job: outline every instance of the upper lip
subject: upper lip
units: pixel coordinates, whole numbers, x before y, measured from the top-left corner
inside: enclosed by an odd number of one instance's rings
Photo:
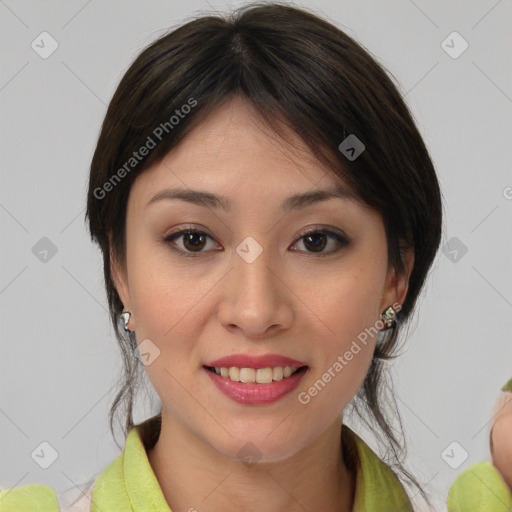
[[[269,367],[283,366],[298,367],[306,366],[306,363],[277,354],[252,355],[242,354],[233,354],[235,355],[226,356],[206,363],[205,366],[216,367],[228,367],[251,368],[257,369]]]

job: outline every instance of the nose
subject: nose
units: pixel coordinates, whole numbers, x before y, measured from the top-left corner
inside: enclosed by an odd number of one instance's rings
[[[248,262],[236,252],[233,257],[233,266],[225,278],[223,285],[222,301],[219,310],[219,320],[224,327],[232,332],[239,331],[241,336],[248,339],[265,339],[271,336],[275,336],[279,331],[289,328],[293,321],[293,295],[281,266],[271,261],[270,252],[264,250],[254,261]]]

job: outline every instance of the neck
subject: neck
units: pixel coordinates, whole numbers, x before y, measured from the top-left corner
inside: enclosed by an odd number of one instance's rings
[[[160,435],[155,445],[147,450],[149,460],[167,502],[172,510],[185,510],[207,512],[222,510],[229,512],[242,509],[251,512],[260,512],[263,502],[267,512],[303,512],[307,510],[322,510],[326,512],[350,512],[353,508],[355,489],[355,474],[344,462],[341,439],[342,419],[338,419],[315,441],[287,459],[276,462],[262,463],[247,465],[240,461],[231,459],[223,456],[169,416],[163,415]]]

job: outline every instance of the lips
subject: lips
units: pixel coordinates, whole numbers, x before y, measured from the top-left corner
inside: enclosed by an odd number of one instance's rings
[[[268,405],[282,399],[296,389],[299,384],[308,371],[308,367],[304,366],[302,368],[291,375],[278,381],[272,381],[266,384],[237,382],[209,370],[205,366],[205,372],[208,377],[223,394],[233,401],[248,406],[259,406]]]
[[[227,367],[250,368],[259,369],[264,368],[282,366],[298,367],[308,366],[304,362],[280,355],[276,354],[253,355],[253,356],[245,354],[234,354],[236,355],[227,356],[214,360],[205,363],[204,366],[213,367]]]

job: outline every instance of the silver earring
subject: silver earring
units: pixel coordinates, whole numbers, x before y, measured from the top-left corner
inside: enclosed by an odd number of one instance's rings
[[[393,307],[394,306],[390,306],[381,314],[381,318],[384,324],[384,329],[381,330],[385,330],[393,326],[394,323],[396,323],[395,318],[396,313]]]
[[[121,315],[121,317],[124,323],[124,327],[125,331],[129,332],[131,330],[129,329],[128,328],[128,324],[131,316],[131,312],[127,311],[123,311]]]

